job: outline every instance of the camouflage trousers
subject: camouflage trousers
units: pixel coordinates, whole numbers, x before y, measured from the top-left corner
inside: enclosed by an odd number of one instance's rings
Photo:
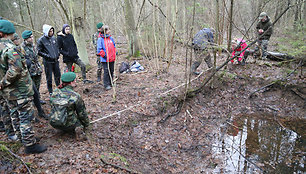
[[[101,78],[102,71],[103,67],[102,63],[100,59],[100,56],[97,56],[97,62],[98,68],[97,69],[97,73],[98,79],[100,77]]]
[[[267,54],[267,49],[269,42],[269,40],[259,40],[258,42],[258,46],[255,47],[255,52],[257,56],[256,57],[261,55],[262,58],[266,58]]]
[[[35,76],[31,76],[32,79],[38,92],[39,92],[41,81],[42,76],[41,75],[37,75]]]
[[[13,127],[15,133],[25,146],[30,146],[36,143],[36,140],[34,136],[34,132],[33,128],[31,124],[31,119],[33,119],[34,108],[33,107],[33,96],[27,98],[15,100],[10,100],[8,101],[8,105],[10,109],[10,114]]]
[[[86,79],[86,66],[83,61],[79,58],[77,58],[76,61],[72,62],[66,62],[66,63],[68,70],[69,71],[71,72],[72,71],[72,67],[73,63],[76,63],[81,69],[83,81],[84,80]]]
[[[11,118],[10,116],[10,112],[7,102],[4,98],[0,96],[0,104],[2,108],[0,115],[1,118],[0,121],[3,121],[6,134],[9,136],[13,136],[14,134],[14,130],[12,124]]]
[[[196,70],[201,64],[203,60],[203,58],[206,63],[209,69],[210,68],[213,66],[211,60],[210,51],[208,49],[202,50],[204,49],[194,49],[195,55],[195,61],[193,63],[192,68],[191,66],[192,70],[190,71],[195,72]]]

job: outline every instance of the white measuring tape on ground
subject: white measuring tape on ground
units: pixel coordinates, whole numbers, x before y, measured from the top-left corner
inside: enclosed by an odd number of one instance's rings
[[[138,101],[138,103],[134,105],[122,110],[111,114],[100,118],[90,122],[91,124],[94,123],[95,123],[101,120],[111,117],[115,115],[117,115],[123,112],[131,109],[139,105],[140,105],[141,101]],[[185,83],[182,84],[167,91],[159,95],[160,96],[162,96],[176,89],[185,85],[187,84]],[[189,82],[191,82],[197,79],[205,72],[206,72],[212,68],[207,69],[207,70],[202,72],[196,77]]]

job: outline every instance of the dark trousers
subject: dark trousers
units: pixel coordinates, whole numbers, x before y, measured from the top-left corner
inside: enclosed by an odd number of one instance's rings
[[[33,94],[34,99],[33,100],[34,104],[37,109],[38,113],[41,113],[42,111],[42,109],[40,101],[40,95],[35,85],[33,83],[34,96]]]
[[[44,61],[43,64],[44,62],[45,75],[46,73],[47,86],[49,93],[52,93],[53,92],[52,85],[52,72],[54,75],[55,84],[58,85],[56,86],[60,85],[60,79],[61,75],[60,72],[59,63],[58,61],[54,62],[50,62]]]
[[[114,67],[114,62],[102,62],[104,74],[103,77],[103,81],[104,87],[111,86],[112,86],[111,81],[113,79]],[[109,67],[108,69],[108,65],[109,63]],[[110,73],[109,75],[109,71],[110,69]],[[111,74],[111,79],[110,77]]]

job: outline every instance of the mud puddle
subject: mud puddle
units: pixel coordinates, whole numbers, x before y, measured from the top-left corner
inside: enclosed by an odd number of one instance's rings
[[[215,167],[214,172],[219,173],[305,173],[305,149],[306,145],[305,138],[305,120],[300,120],[288,123],[273,119],[269,120],[252,116],[241,116],[232,118],[228,121],[226,121],[225,125],[220,127],[218,137],[217,135],[213,143],[212,152],[213,156],[220,159],[223,162]],[[293,126],[295,130],[291,129]]]

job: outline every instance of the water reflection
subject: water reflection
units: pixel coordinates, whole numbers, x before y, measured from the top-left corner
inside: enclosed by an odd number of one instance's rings
[[[304,129],[302,132],[296,132],[278,124],[273,121],[264,120],[250,117],[234,117],[231,121],[226,123],[227,126],[220,127],[219,135],[216,138],[213,145],[213,154],[224,162],[216,167],[215,172],[220,173],[262,173],[266,172],[271,173],[305,173],[305,140],[303,136],[305,135]]]

